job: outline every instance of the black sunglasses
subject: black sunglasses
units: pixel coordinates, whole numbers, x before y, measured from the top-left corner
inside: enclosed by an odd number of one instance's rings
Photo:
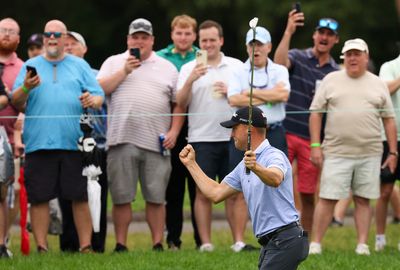
[[[61,32],[44,32],[43,34],[46,38],[50,38],[53,34],[54,38],[59,38],[64,34]]]

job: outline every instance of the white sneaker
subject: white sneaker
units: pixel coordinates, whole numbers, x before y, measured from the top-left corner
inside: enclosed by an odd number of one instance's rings
[[[312,242],[311,241],[309,248],[309,254],[312,255],[318,255],[322,254],[322,250],[321,245],[320,243]]]
[[[384,240],[376,240],[375,245],[375,251],[380,252],[378,251],[383,251],[386,245],[386,241]]]
[[[214,247],[213,244],[209,243],[204,243],[206,244],[202,244],[199,249],[201,253],[202,252],[210,252],[214,251]]]
[[[357,255],[368,255],[366,256],[370,255],[370,253],[369,248],[367,244],[363,244],[359,243],[357,246],[356,250],[355,251]]]
[[[232,244],[231,249],[235,252],[239,252],[245,247],[245,243],[241,241],[236,242],[233,246]]]

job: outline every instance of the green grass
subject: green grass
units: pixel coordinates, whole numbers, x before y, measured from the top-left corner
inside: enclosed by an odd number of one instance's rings
[[[140,183],[137,190],[136,199],[132,204],[132,208],[134,212],[140,212],[144,211],[145,207],[145,201],[144,201],[142,193],[141,194]],[[190,211],[190,205],[189,194],[186,185],[186,188],[184,200],[184,210],[186,211]],[[221,203],[213,205],[213,209],[222,210],[224,210],[224,203]],[[108,210],[110,213],[112,206],[112,201],[111,196],[109,193],[108,200]]]
[[[58,242],[56,237],[50,237],[49,241],[52,250],[46,255],[39,255],[32,251],[35,247],[31,247],[32,253],[29,257],[22,256],[19,252],[19,238],[14,236],[11,248],[15,254],[13,260],[0,260],[0,269],[38,269],[42,270],[51,269],[91,269],[95,270],[104,269],[172,269],[176,270],[185,269],[257,269],[258,252],[242,253],[234,253],[228,248],[231,244],[231,236],[229,230],[218,231],[214,230],[212,235],[216,248],[215,252],[204,254],[194,250],[194,244],[191,233],[184,233],[182,250],[177,252],[169,251],[157,253],[151,251],[150,233],[135,233],[129,235],[128,245],[131,252],[124,254],[113,254],[112,250],[115,244],[114,235],[108,235],[107,246],[105,254],[92,254],[88,255],[72,254],[63,254],[58,251]],[[372,252],[371,256],[357,256],[354,251],[356,243],[355,229],[351,226],[329,229],[323,242],[323,254],[319,256],[309,256],[307,260],[300,265],[299,269],[360,269],[364,270],[393,269],[400,269],[400,253],[397,249],[397,244],[400,239],[399,230],[400,225],[389,225],[387,232],[388,246],[384,252],[380,253],[373,252],[374,238],[374,233],[371,229],[369,243]],[[246,231],[246,241],[252,244],[257,244],[250,231]]]

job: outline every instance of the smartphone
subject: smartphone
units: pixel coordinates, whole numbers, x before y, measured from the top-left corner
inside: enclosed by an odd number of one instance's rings
[[[296,11],[296,13],[300,13],[301,11],[301,3],[299,2],[297,2],[293,4],[292,9],[295,9]]]
[[[197,64],[204,64],[206,67],[207,63],[207,51],[205,50],[198,50],[196,53],[196,60]]]
[[[33,77],[37,75],[37,72],[35,67],[27,65],[26,67],[27,71],[31,71],[30,77],[32,78]]]
[[[130,48],[130,53],[133,57],[134,55],[136,59],[140,60],[140,49],[138,48]]]

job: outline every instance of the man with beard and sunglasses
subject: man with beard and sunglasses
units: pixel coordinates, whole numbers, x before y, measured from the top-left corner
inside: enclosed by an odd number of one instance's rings
[[[20,41],[20,28],[17,22],[11,18],[5,18],[0,21],[0,73],[1,83],[7,94],[11,90],[16,77],[24,62],[17,56],[16,51]],[[0,126],[4,127],[11,144],[13,144],[13,138],[14,126],[18,112],[12,105],[8,105],[4,109],[0,111],[0,117],[8,116],[11,118],[0,118]],[[2,203],[0,201],[0,257],[10,257],[5,246],[5,240],[8,229],[8,219],[6,214],[7,210],[7,204],[0,195]],[[7,193],[3,189],[2,194]],[[18,206],[14,206],[15,209]],[[5,189],[5,187],[1,188]]]
[[[330,18],[321,18],[316,26],[313,36],[313,47],[304,50],[296,49],[289,50],[291,39],[297,28],[303,26],[305,18],[303,12],[289,11],[287,26],[281,41],[276,50],[274,57],[275,62],[286,66],[289,70],[289,76],[291,88],[290,96],[286,106],[286,117],[283,123],[286,130],[286,137],[288,148],[289,159],[292,163],[296,158],[297,162],[297,190],[301,204],[301,223],[306,231],[311,232],[315,205],[315,195],[319,174],[318,168],[311,163],[310,158],[311,148],[316,147],[321,147],[317,144],[311,144],[308,126],[309,115],[308,111],[317,87],[326,74],[340,69],[330,54],[332,47],[339,42],[338,29],[339,25],[338,22]],[[296,177],[294,177],[294,182],[296,186]]]
[[[25,144],[26,159],[25,164],[25,182],[28,196],[28,200],[31,204],[31,222],[38,252],[43,253],[48,251],[47,233],[50,219],[48,201],[59,196],[72,201],[73,215],[78,234],[81,253],[91,252],[91,239],[92,225],[87,198],[87,179],[82,174],[82,155],[78,148],[77,142],[82,135],[78,118],[73,116],[82,114],[84,108],[98,108],[102,105],[104,94],[87,62],[81,58],[64,53],[65,38],[67,33],[67,29],[64,23],[58,20],[51,20],[44,27],[44,54],[28,60],[19,73],[14,85],[12,96],[12,102],[20,110],[25,112],[26,116],[23,136]],[[29,65],[37,69],[36,75],[24,68]]]

